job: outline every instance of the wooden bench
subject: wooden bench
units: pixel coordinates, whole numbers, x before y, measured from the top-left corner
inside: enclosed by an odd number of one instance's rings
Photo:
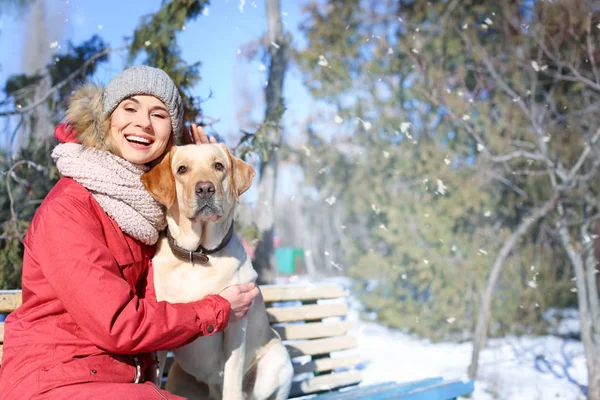
[[[447,400],[470,394],[474,389],[473,381],[445,381],[441,378],[432,378],[407,383],[389,382],[366,386],[357,386],[361,381],[359,369],[361,362],[358,352],[356,338],[347,334],[352,324],[346,320],[348,311],[343,287],[336,284],[330,285],[266,285],[261,287],[271,325],[281,336],[292,358],[295,375],[290,398],[311,396],[312,399],[326,400],[379,399],[430,400]],[[0,313],[10,313],[21,304],[21,291],[0,291]],[[4,324],[0,322],[0,362],[2,355],[2,346],[4,334]]]

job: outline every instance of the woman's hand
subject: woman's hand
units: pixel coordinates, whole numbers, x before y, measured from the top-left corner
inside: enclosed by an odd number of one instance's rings
[[[184,140],[185,144],[200,144],[217,143],[215,136],[208,137],[205,131],[202,126],[198,126],[195,124],[191,124],[189,131],[184,130]]]
[[[231,310],[229,322],[235,322],[245,317],[253,300],[259,293],[259,288],[252,282],[247,283],[237,284],[226,288],[219,293],[219,295],[229,301]]]

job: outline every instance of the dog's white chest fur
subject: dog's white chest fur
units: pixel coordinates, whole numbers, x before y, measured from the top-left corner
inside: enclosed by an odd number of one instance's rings
[[[171,303],[186,303],[199,300],[207,295],[218,293],[226,287],[236,284],[256,281],[257,274],[238,237],[235,233],[229,244],[222,250],[209,258],[208,264],[193,264],[177,259],[172,254],[165,236],[160,239],[157,248],[157,252],[153,258],[154,280],[157,301],[167,301]]]

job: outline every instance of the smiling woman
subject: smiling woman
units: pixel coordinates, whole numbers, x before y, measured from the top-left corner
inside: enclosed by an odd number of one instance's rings
[[[152,283],[151,259],[160,233],[166,226],[164,207],[147,192],[139,178],[153,163],[170,150],[183,125],[182,100],[174,83],[163,70],[138,65],[115,76],[105,88],[87,84],[74,92],[66,116],[67,123],[58,126],[54,134],[61,143],[51,153],[62,176],[38,209],[26,234],[22,274],[22,305],[7,317],[4,327],[3,357],[0,372],[0,391],[2,399],[43,399],[72,398],[183,399],[160,389],[157,385],[156,351],[179,347],[203,335],[213,335],[224,330],[230,319],[234,321],[246,311],[259,290],[253,285],[236,285],[192,303],[176,305],[157,301]],[[209,141],[194,128],[194,137]]]
[[[145,164],[154,160],[163,154],[171,140],[171,120],[168,111],[161,100],[149,95],[138,95],[129,98],[120,103],[113,113],[111,119],[110,134],[116,147],[115,152],[128,161],[135,164]]]

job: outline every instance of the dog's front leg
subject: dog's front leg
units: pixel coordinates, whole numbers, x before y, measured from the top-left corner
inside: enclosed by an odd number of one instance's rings
[[[228,325],[224,332],[224,343],[225,361],[223,381],[223,400],[241,400],[244,398],[243,393],[243,384],[246,344],[247,317]]]

